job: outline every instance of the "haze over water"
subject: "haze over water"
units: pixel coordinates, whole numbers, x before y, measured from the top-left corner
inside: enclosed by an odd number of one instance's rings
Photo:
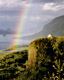
[[[16,36],[18,35],[6,35],[7,36],[0,35],[0,50],[6,49],[10,47],[12,42],[14,39],[14,37],[13,36],[17,37]],[[20,41],[19,45],[25,44],[29,44],[30,42],[30,40],[26,40],[20,39]],[[27,34],[23,34],[22,36],[26,35]],[[21,37],[21,36],[20,35],[20,37]],[[17,44],[17,43],[16,42],[16,44]]]

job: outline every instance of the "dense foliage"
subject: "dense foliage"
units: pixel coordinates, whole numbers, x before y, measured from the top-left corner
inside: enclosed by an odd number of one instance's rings
[[[44,79],[48,80],[46,79],[50,80],[52,79],[56,80],[54,79],[60,80],[64,79],[64,37],[60,37],[56,38],[55,37],[51,38],[41,38],[34,41],[30,44],[29,50],[28,61],[28,65],[27,66],[29,67],[27,67],[29,70],[31,74],[30,76],[29,74],[29,78],[31,76],[30,80],[46,80]]]
[[[26,63],[28,52],[27,50],[25,50],[21,51],[12,53],[10,53],[0,60],[0,80],[7,80],[11,79],[12,80],[12,79],[17,77],[20,73],[25,71],[26,69]],[[5,54],[6,54],[6,53],[5,52]]]

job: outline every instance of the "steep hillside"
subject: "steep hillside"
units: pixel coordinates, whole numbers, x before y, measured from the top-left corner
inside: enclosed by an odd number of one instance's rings
[[[49,23],[45,25],[43,29],[39,32],[33,35],[29,36],[26,36],[22,38],[24,39],[35,39],[41,37],[45,37],[50,33],[54,35],[55,36],[64,36],[64,16],[59,16],[61,17],[58,17],[54,19]]]
[[[62,17],[58,17],[51,21],[51,22],[44,26],[44,28],[41,32],[43,33],[43,36],[46,36],[50,33],[54,35],[55,36],[64,36],[64,16],[60,16]]]
[[[28,53],[29,51],[28,56],[28,63],[27,67],[30,71],[30,77],[29,75],[30,79],[28,80],[57,80],[55,79],[60,80],[64,80],[64,75],[63,77],[64,71],[64,37],[54,37],[50,38],[41,38],[37,39],[30,43],[29,48],[29,49]]]

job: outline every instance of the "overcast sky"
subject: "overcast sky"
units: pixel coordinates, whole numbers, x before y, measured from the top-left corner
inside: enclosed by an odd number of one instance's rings
[[[23,10],[25,5],[29,6],[29,8],[30,6],[29,11],[27,15],[25,15],[26,19],[26,22],[24,28],[23,33],[34,33],[41,30],[45,24],[46,24],[53,19],[58,16],[64,15],[64,0],[0,0],[0,29],[4,29],[5,30],[11,28],[9,29],[15,30],[17,26],[17,25],[19,22],[20,16],[20,12],[21,14]]]

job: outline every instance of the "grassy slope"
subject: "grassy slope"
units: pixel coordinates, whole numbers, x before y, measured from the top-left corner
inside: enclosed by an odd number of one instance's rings
[[[5,56],[11,54],[9,53],[2,53],[4,54],[0,54],[0,59],[3,59]]]
[[[28,50],[24,50],[15,52],[11,53],[8,53],[0,54],[0,79],[3,80],[7,80],[11,79],[11,80],[15,77],[17,77],[20,73],[25,71],[26,69],[26,63],[28,52]]]

